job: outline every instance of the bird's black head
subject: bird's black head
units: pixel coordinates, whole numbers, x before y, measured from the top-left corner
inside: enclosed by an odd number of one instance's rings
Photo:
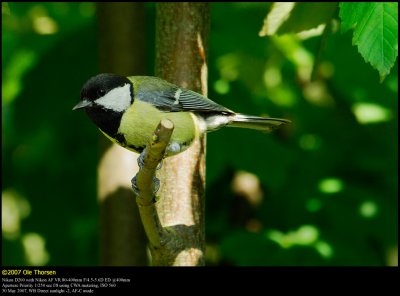
[[[84,108],[94,108],[99,107],[112,110],[119,112],[122,112],[133,103],[133,86],[130,80],[126,77],[113,74],[100,74],[89,79],[84,85],[81,90],[80,97],[81,101],[72,109],[74,110]]]
[[[84,109],[93,122],[104,132],[114,138],[116,134],[123,114],[133,102],[133,83],[127,78],[122,76],[111,74],[100,74],[89,79],[84,85],[81,90],[80,101],[72,110]]]

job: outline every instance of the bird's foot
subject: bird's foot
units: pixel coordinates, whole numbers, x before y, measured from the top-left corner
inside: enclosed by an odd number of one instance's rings
[[[155,196],[158,191],[160,187],[160,180],[156,177],[154,175],[153,179],[154,187],[153,192],[153,196]]]
[[[136,196],[139,196],[139,190],[137,184],[137,175],[134,176],[136,177],[133,177],[131,181],[132,187],[133,190]]]
[[[136,196],[139,196],[140,192],[138,187],[137,184],[137,176],[136,176],[131,180],[132,188]],[[154,187],[152,195],[155,196],[158,191],[160,187],[160,180],[156,177],[154,175],[153,179]]]
[[[145,150],[143,150],[140,154],[137,160],[138,165],[140,169],[143,169],[144,165],[144,158]],[[156,169],[157,170],[161,169],[163,164],[162,162],[164,161],[161,160]]]
[[[137,160],[138,165],[140,169],[143,169],[144,165],[144,158],[145,150],[143,150],[140,154]]]

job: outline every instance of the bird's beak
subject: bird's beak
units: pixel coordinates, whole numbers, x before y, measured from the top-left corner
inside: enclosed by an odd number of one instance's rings
[[[92,105],[92,102],[86,99],[82,99],[84,100],[81,100],[78,104],[74,106],[72,110],[75,110],[88,107]]]

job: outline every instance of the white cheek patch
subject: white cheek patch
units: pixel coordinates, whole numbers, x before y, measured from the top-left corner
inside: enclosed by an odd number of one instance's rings
[[[118,112],[122,112],[124,111],[130,106],[131,102],[131,97],[130,86],[128,83],[123,86],[114,89],[110,91],[102,97],[94,101],[97,104],[104,107],[104,108]]]

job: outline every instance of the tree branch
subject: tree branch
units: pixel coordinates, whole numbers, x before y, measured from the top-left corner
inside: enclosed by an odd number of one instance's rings
[[[152,257],[152,265],[163,266],[193,266],[204,265],[205,238],[204,223],[205,154],[205,139],[203,135],[196,138],[188,149],[180,154],[165,160],[159,174],[162,182],[159,193],[159,201],[155,203],[154,196],[154,177],[157,167],[163,156],[173,129],[173,123],[162,121],[154,134],[150,144],[145,149],[142,156],[143,167],[135,177],[132,186],[139,191],[137,201],[141,217],[149,242],[149,246]],[[206,95],[207,91],[207,65],[206,60],[209,23],[209,3],[157,3],[156,16],[156,75],[178,85],[188,88]]]
[[[165,151],[171,137],[174,127],[173,123],[167,119],[161,120],[154,133],[151,141],[143,152],[143,165],[140,169],[135,178],[136,182],[136,186],[139,192],[137,199],[139,210],[143,225],[151,246],[157,248],[161,247],[162,243],[165,239],[165,231],[162,227],[156,210],[154,197],[155,189],[153,180],[158,166],[164,157]]]
[[[150,248],[154,265],[171,266],[195,266],[204,265],[205,239],[204,214],[205,166],[205,136],[196,139],[187,150],[175,156],[166,159],[158,175],[162,181],[159,193],[160,198],[156,205],[158,217],[168,234],[168,238],[162,248],[156,249]],[[198,92],[207,95],[207,53],[209,22],[209,3],[201,2],[175,2],[173,3],[157,3],[156,10],[156,75],[172,83]]]

